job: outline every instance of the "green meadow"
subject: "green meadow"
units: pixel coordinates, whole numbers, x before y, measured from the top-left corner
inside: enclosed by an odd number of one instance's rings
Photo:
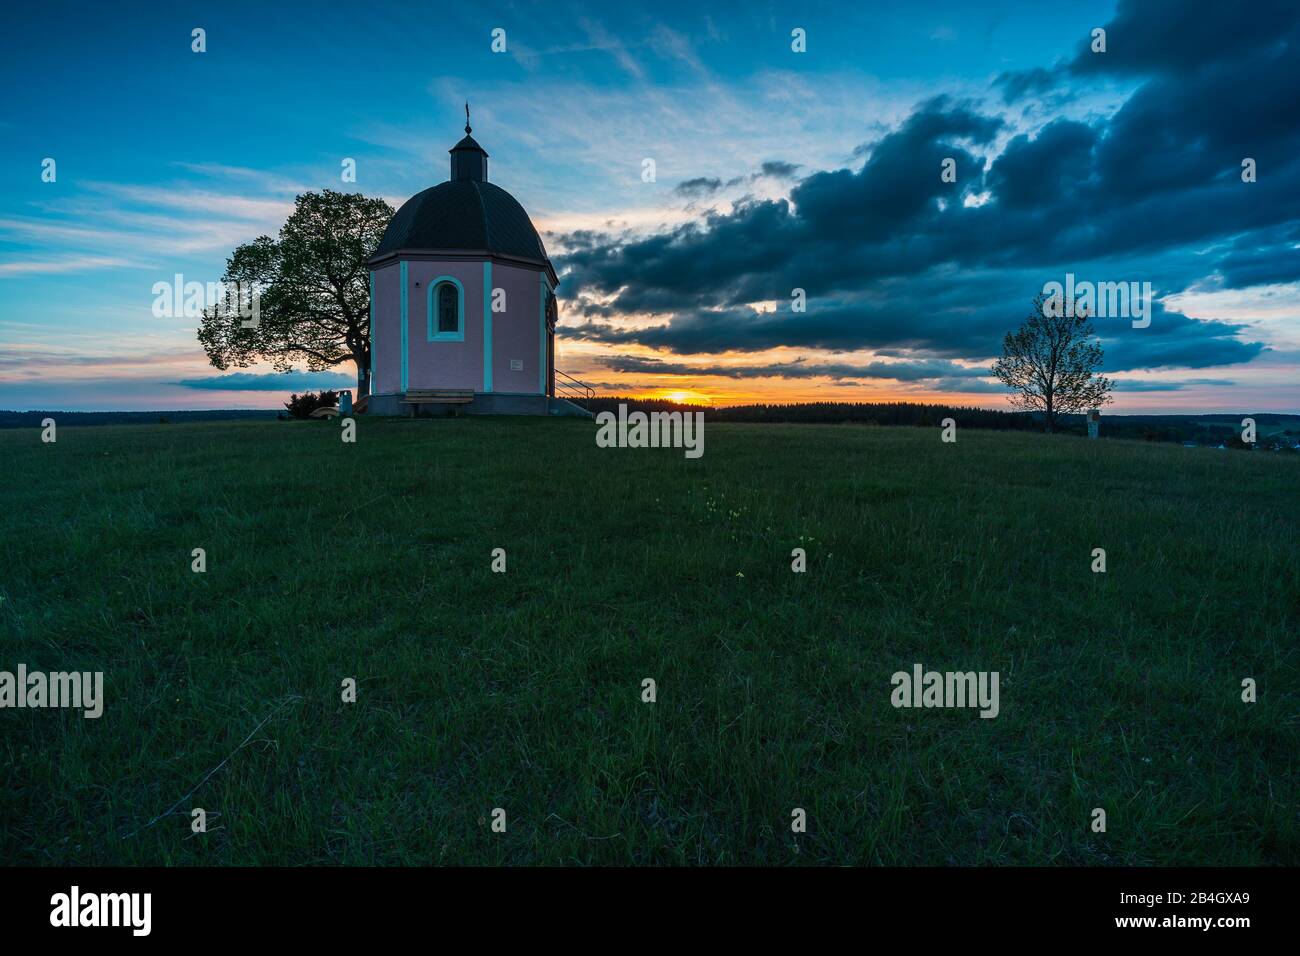
[[[592,421],[519,419],[359,420],[356,444],[342,443],[338,423],[260,422],[60,428],[56,444],[42,444],[38,428],[0,432],[0,670],[103,671],[104,715],[49,709],[0,709],[0,861],[11,864],[844,864],[1215,865],[1300,864],[1300,457],[989,431],[964,431],[944,445],[937,429],[707,424],[702,459],[671,449],[598,449]],[[939,671],[998,671],[999,716],[983,720],[976,710],[893,708],[891,674],[919,665]],[[206,810],[208,832],[191,832],[191,809]],[[792,573],[792,548],[806,549],[807,572]],[[791,832],[793,809],[806,810],[807,832]],[[1106,573],[1092,572],[1094,548],[1106,549]],[[344,679],[356,679],[356,703],[341,700]],[[492,572],[493,549],[505,549],[506,573]],[[1243,703],[1243,679],[1256,681],[1257,701]],[[206,572],[191,570],[193,549],[206,551]],[[1094,807],[1106,811],[1106,832],[1092,830]],[[505,833],[493,830],[493,809],[505,810]]]

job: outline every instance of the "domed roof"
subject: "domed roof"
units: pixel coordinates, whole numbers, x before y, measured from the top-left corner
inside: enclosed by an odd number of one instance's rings
[[[547,258],[542,241],[525,210],[507,191],[485,180],[453,179],[420,192],[405,202],[392,219],[373,257],[377,258],[401,250],[454,250],[477,251],[522,258],[545,263]]]

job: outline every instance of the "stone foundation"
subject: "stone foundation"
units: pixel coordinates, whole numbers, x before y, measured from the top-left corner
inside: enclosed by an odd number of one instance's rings
[[[475,393],[473,401],[464,404],[432,403],[411,405],[402,403],[403,392],[384,395],[371,395],[368,401],[367,414],[372,416],[445,417],[456,415],[516,415],[593,417],[592,413],[565,399],[533,394],[489,393]]]

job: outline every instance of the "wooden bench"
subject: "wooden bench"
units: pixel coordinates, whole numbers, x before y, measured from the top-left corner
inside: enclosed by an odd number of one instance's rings
[[[401,399],[401,404],[470,404],[474,399],[474,390],[429,389],[431,390],[408,390]]]

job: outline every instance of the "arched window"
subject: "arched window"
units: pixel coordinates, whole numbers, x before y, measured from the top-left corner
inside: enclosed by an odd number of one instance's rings
[[[459,332],[458,309],[458,294],[456,288],[449,283],[444,283],[439,287],[437,304],[438,314],[437,332],[441,334]]]
[[[427,329],[429,341],[464,341],[464,293],[460,282],[452,276],[439,276],[431,281],[428,287],[428,306]]]

